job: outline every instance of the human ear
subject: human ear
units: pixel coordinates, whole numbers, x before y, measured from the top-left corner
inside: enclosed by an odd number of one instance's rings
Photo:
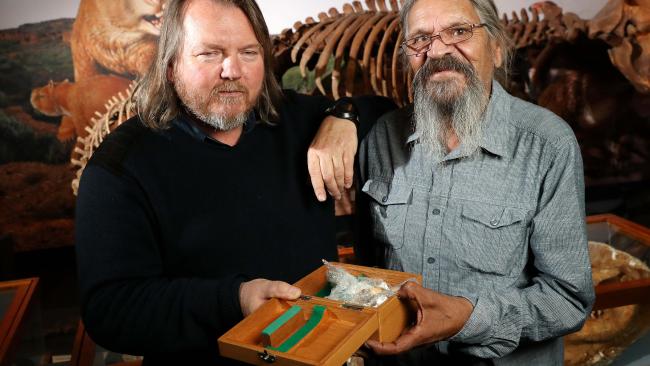
[[[174,78],[174,74],[173,67],[170,63],[167,68],[166,74],[167,78],[167,80],[171,83],[173,83]]]
[[[494,65],[497,69],[501,67],[503,63],[502,51],[502,47],[494,40],[492,40],[491,43],[492,54]]]

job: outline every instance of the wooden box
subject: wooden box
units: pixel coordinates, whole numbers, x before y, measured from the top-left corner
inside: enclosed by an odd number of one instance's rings
[[[342,365],[367,339],[375,339],[383,341],[394,341],[410,321],[408,306],[395,296],[391,297],[378,307],[360,307],[321,297],[328,287],[326,276],[327,266],[323,266],[294,284],[302,290],[302,297],[295,301],[288,301],[273,299],[267,302],[218,339],[220,355],[252,364],[263,365],[270,363],[281,365]],[[392,287],[412,278],[421,284],[421,275],[339,263],[331,263],[346,268],[352,275],[383,279]],[[268,332],[270,328],[282,330],[284,343],[289,343],[293,332],[315,318],[321,319],[304,337],[288,350],[277,350],[276,344],[264,345],[269,339]],[[273,328],[285,317],[294,311],[297,304],[303,311],[293,316],[305,317],[299,321],[288,320],[284,325],[298,327],[287,332],[285,328]]]
[[[646,265],[650,266],[650,229],[615,215],[609,214],[587,216],[587,232],[589,240],[608,244],[616,249],[626,252],[643,261]],[[614,283],[605,283],[595,286],[596,298],[594,310],[610,308],[632,304],[650,303],[650,278]]]

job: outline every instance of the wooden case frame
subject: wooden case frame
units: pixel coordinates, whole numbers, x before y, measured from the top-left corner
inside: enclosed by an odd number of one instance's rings
[[[593,310],[597,310],[622,306],[626,305],[650,302],[650,279],[640,279],[636,280],[617,283],[600,284],[595,287],[596,299]],[[588,233],[593,232],[596,225],[601,224],[606,224],[608,230],[626,237],[645,246],[650,250],[650,229],[641,225],[612,214],[602,214],[587,217]],[[590,240],[598,239],[588,235]],[[616,244],[607,242],[611,245],[616,248]]]
[[[220,355],[252,364],[263,365],[270,363],[281,365],[342,365],[368,338],[384,341],[393,341],[410,322],[408,306],[394,295],[377,308],[355,306],[338,301],[317,297],[316,294],[327,285],[326,275],[327,271],[326,266],[322,266],[294,284],[302,290],[302,297],[295,301],[272,299],[218,339]],[[308,317],[315,305],[325,306],[327,315],[320,324],[294,347],[286,352],[273,351],[262,346],[261,341],[262,330],[293,305],[301,305]],[[390,286],[398,285],[408,280],[422,281],[421,275],[340,263],[331,263],[343,267],[355,276],[363,275],[367,277],[384,279]]]
[[[21,326],[26,317],[29,310],[32,305],[32,299],[38,286],[39,278],[30,278],[26,279],[0,282],[0,290],[14,290],[15,292],[6,312],[0,320],[0,366],[9,365],[11,357],[16,350]]]

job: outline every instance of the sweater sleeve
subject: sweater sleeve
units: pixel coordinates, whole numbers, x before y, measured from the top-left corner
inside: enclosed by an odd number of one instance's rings
[[[143,191],[134,179],[124,172],[118,174],[99,165],[89,164],[84,172],[77,200],[75,239],[80,283],[82,319],[89,334],[97,343],[113,351],[139,355],[155,352],[175,352],[215,347],[216,337],[241,320],[238,291],[240,284],[247,278],[234,274],[230,277],[216,279],[194,278],[171,278],[164,275],[155,215]]]
[[[367,96],[349,97],[344,97],[356,107],[359,118],[359,124],[357,130],[357,138],[360,142],[374,125],[377,120],[384,114],[397,108],[396,104],[390,99],[385,97],[373,95],[365,95]],[[290,90],[286,90],[285,95],[290,103],[289,106],[295,107],[295,105],[302,106],[301,111],[307,104],[313,118],[307,125],[308,130],[307,136],[314,137],[320,125],[327,115],[325,112],[327,108],[334,104],[334,101],[322,95],[310,96],[299,94]]]
[[[398,108],[397,105],[390,99],[385,97],[373,95],[367,95],[352,98],[352,102],[355,106],[359,115],[359,125],[357,131],[358,141],[362,141],[375,124],[380,117],[385,114]]]

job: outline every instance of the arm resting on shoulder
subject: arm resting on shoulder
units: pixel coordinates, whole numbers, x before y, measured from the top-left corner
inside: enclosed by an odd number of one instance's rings
[[[357,152],[358,142],[362,140],[381,115],[396,108],[395,104],[388,98],[377,96],[364,96],[352,98],[346,97],[339,99],[336,103],[350,104],[358,119],[356,123],[344,118],[338,118],[334,116],[325,116],[308,150],[308,168],[315,195],[319,201],[324,201],[326,197],[326,191],[337,200],[341,198],[344,191],[352,186],[354,173],[355,157]]]

